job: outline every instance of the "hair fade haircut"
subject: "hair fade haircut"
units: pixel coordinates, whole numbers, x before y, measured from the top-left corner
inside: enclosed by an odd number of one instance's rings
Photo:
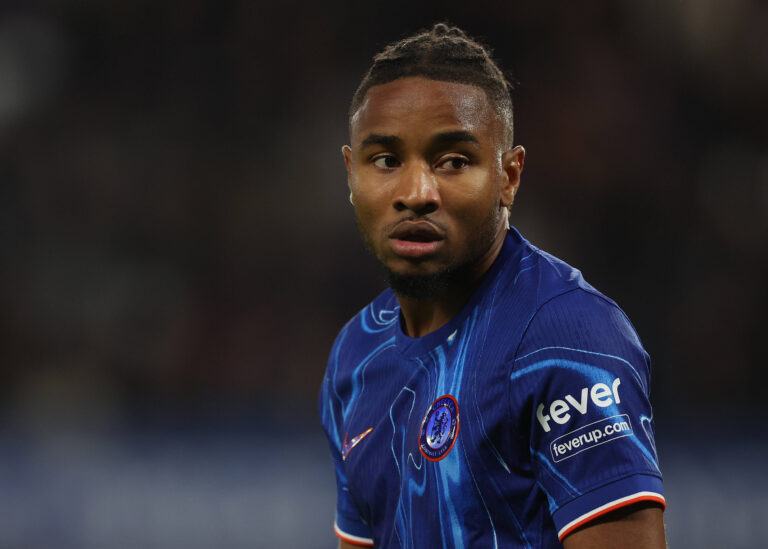
[[[513,111],[510,93],[512,87],[492,57],[492,50],[470,37],[461,29],[438,22],[431,28],[391,44],[373,58],[373,62],[354,94],[349,112],[350,121],[361,106],[368,90],[374,86],[388,83],[400,78],[421,76],[433,80],[474,85],[482,89],[505,127],[506,146],[512,147],[513,141]]]

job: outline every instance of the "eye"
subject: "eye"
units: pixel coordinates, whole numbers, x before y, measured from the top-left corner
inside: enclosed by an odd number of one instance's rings
[[[377,168],[384,169],[391,169],[395,168],[399,166],[399,162],[394,156],[390,155],[383,155],[374,159],[373,163]]]
[[[443,160],[439,162],[438,167],[439,168],[446,170],[456,171],[461,170],[469,165],[469,161],[467,158],[460,156],[453,156]]]

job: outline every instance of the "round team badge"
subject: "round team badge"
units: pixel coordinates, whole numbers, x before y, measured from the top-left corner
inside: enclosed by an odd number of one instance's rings
[[[451,450],[456,440],[459,427],[459,414],[457,400],[452,395],[444,395],[435,400],[425,415],[420,428],[419,441],[420,451],[425,458],[431,461],[438,461],[444,458]]]

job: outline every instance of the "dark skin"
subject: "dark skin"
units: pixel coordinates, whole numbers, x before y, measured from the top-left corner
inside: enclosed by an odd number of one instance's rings
[[[398,294],[406,332],[413,337],[420,337],[441,327],[460,311],[498,255],[507,231],[506,210],[512,203],[519,184],[525,153],[521,146],[506,151],[502,144],[505,128],[496,118],[482,90],[474,86],[433,81],[422,78],[405,78],[371,88],[351,122],[351,145],[343,148],[351,196],[362,235],[368,246],[386,267],[401,274],[430,275],[468,264],[472,271],[468,283],[453,286],[427,299],[414,299]],[[391,233],[408,225],[422,224],[439,239],[432,248],[412,254]]]
[[[371,88],[350,123],[351,145],[342,147],[349,186],[360,231],[368,247],[388,269],[404,275],[432,275],[463,266],[470,275],[459,284],[450,285],[436,295],[421,299],[398,294],[404,330],[410,337],[420,337],[441,328],[462,309],[498,255],[507,232],[507,215],[519,186],[526,150],[509,144],[503,118],[497,115],[482,89],[471,85],[436,81],[418,77],[408,77]],[[564,538],[564,549],[662,549],[666,547],[661,507],[641,502],[599,517]],[[339,548],[349,549],[357,546],[341,541]]]
[[[622,508],[595,519],[583,527],[573,532],[564,538],[563,543],[565,549],[599,548],[604,549],[614,548],[619,549],[666,548],[662,509],[658,504],[650,502],[643,502]]]

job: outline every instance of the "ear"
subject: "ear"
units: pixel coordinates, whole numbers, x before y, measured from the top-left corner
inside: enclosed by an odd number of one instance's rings
[[[344,158],[344,165],[347,169],[347,186],[349,189],[349,200],[350,204],[354,205],[352,194],[352,148],[348,145],[344,145],[341,149],[341,154]]]
[[[352,176],[351,175],[351,169],[352,161],[351,157],[352,153],[351,147],[349,145],[345,145],[341,147],[341,152],[344,159],[346,169],[348,177]]]
[[[508,207],[513,204],[515,196],[520,184],[521,173],[523,169],[525,154],[525,149],[519,145],[502,154],[502,167],[504,174],[504,180],[502,184],[500,204],[503,207]]]

